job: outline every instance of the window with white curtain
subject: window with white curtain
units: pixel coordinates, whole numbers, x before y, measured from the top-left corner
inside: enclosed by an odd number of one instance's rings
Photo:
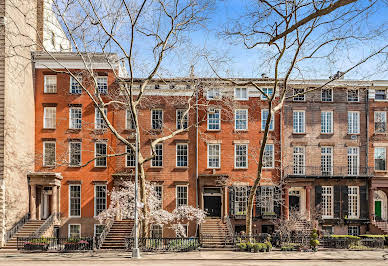
[[[48,129],[55,129],[56,127],[56,107],[44,107],[44,121],[43,128]]]
[[[375,147],[374,150],[374,158],[375,170],[381,171],[385,171],[386,169],[386,148],[384,147]]]
[[[80,107],[71,107],[69,110],[69,128],[72,129],[81,129],[82,127],[82,108]]]
[[[44,78],[44,93],[56,93],[57,91],[57,76],[55,75],[45,75]]]

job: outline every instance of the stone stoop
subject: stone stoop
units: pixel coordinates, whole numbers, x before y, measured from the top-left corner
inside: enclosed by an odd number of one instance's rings
[[[202,224],[200,230],[201,236],[202,248],[207,249],[212,248],[212,249],[216,248],[216,249],[229,247],[233,244],[225,239],[229,238],[231,239],[231,236],[226,224],[219,218],[207,218]]]
[[[120,221],[114,221],[114,222],[109,231],[104,241],[101,246],[101,249],[125,249],[126,247],[125,242],[125,238],[131,237],[132,233],[132,229],[134,224],[134,220],[124,220]]]
[[[23,225],[21,229],[7,242],[5,244],[2,248],[3,249],[17,249],[17,237],[28,237],[35,233],[38,228],[46,221],[42,220],[31,220],[29,221]]]
[[[388,222],[384,221],[372,221],[371,224],[380,231],[381,231],[382,234],[388,234]]]

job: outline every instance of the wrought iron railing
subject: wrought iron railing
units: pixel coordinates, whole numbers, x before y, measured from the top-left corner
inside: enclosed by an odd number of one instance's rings
[[[286,166],[284,169],[284,175],[290,177],[303,177],[307,176],[312,177],[323,177],[321,176],[328,177],[334,176],[349,177],[360,177],[364,176],[365,177],[370,175],[372,169],[369,167],[360,167],[354,168],[346,166],[334,166],[330,167],[312,166]]]
[[[109,219],[106,224],[102,232],[98,237],[96,241],[96,248],[99,249],[103,243],[111,228],[114,222],[114,219]]]
[[[154,252],[158,251],[161,252],[165,251],[184,252],[190,251],[198,249],[200,245],[198,239],[199,238],[139,238],[138,244],[140,249],[147,252],[153,251]],[[125,240],[126,244],[126,248],[129,250],[133,248],[134,238],[126,238]]]
[[[27,214],[22,217],[11,229],[6,232],[5,237],[5,242],[9,241],[19,230],[26,222],[28,222],[30,215],[28,212]]]
[[[43,252],[50,251],[69,252],[74,251],[93,250],[94,242],[94,237],[80,238],[55,238],[33,237],[17,237],[17,250],[34,251],[41,251]]]
[[[51,226],[52,226],[55,221],[60,219],[60,213],[52,213],[45,221],[35,232],[33,235],[34,237],[38,238],[42,236],[50,227]]]
[[[234,240],[233,236],[235,235],[233,225],[232,227],[231,221],[229,216],[226,216],[225,221],[227,228],[228,232],[225,236],[225,238],[224,245],[231,244],[235,243],[234,242]]]

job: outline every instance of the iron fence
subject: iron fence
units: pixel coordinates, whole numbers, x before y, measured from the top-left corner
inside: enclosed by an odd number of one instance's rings
[[[312,177],[312,176],[319,177],[350,177],[354,178],[359,177],[366,177],[371,175],[371,167],[364,167],[352,168],[348,166],[334,166],[330,167],[312,166],[301,166],[297,167],[291,166],[286,166],[284,169],[284,175],[290,177],[303,177],[307,176]]]
[[[148,252],[153,251],[153,252],[157,251],[161,252],[165,251],[184,252],[190,251],[198,249],[200,245],[198,239],[199,238],[139,238],[138,242],[139,244],[139,248],[143,251]],[[134,238],[126,238],[125,240],[127,249],[132,249],[134,244]]]
[[[91,237],[85,238],[61,238],[29,237],[17,237],[17,250],[33,251],[50,252],[48,251],[64,252],[79,251],[94,250],[95,238]]]

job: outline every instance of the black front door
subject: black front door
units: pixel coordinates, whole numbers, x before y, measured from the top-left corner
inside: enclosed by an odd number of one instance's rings
[[[299,211],[300,209],[300,197],[298,196],[290,195],[289,198],[289,209],[295,211]]]
[[[221,217],[221,196],[204,196],[204,209],[210,217]]]

